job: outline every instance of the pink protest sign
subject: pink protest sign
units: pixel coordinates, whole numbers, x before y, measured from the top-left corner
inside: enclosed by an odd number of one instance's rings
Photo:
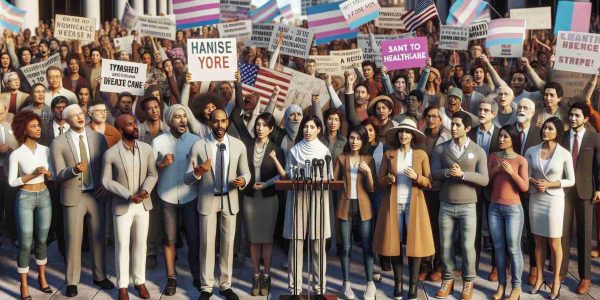
[[[382,59],[383,63],[389,70],[408,69],[408,68],[421,67],[425,66],[428,58],[428,52],[427,39],[424,37],[416,37],[412,38],[406,38],[394,40],[382,41],[381,46]]]

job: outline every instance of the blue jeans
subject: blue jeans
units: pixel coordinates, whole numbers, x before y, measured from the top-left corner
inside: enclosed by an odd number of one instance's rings
[[[34,238],[35,236],[35,247],[34,251],[37,265],[45,265],[47,262],[47,248],[46,243],[51,221],[52,211],[50,196],[48,189],[42,191],[34,192],[19,190],[16,197],[15,206],[15,212],[17,224],[18,242],[17,267],[18,273],[27,273],[29,270],[29,257]]]
[[[373,281],[373,270],[374,260],[372,250],[372,219],[361,221],[356,198],[349,201],[351,202],[348,216],[348,220],[337,219],[339,220],[341,243],[341,261],[343,277],[343,281],[349,281],[350,277],[350,255],[352,244],[352,225],[354,219],[356,221],[357,229],[361,238],[361,245],[363,252],[363,260],[367,282]]]
[[[520,288],[522,283],[521,278],[523,270],[523,256],[521,250],[521,240],[524,223],[524,212],[521,204],[511,205],[504,205],[495,203],[491,203],[488,215],[488,219],[490,231],[496,255],[495,259],[498,273],[499,284],[506,286],[507,279],[506,272],[506,254],[507,250],[510,257],[510,261],[512,266],[511,270],[512,280],[512,288]]]
[[[459,237],[462,251],[463,281],[473,281],[476,276],[476,259],[475,242],[477,222],[476,204],[455,204],[440,202],[439,225],[443,275],[443,280],[453,280],[455,268],[455,248],[454,241]],[[460,233],[455,238],[455,232]]]

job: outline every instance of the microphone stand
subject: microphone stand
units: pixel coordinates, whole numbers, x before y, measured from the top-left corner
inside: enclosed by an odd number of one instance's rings
[[[324,162],[323,160],[319,160],[320,189],[320,232],[319,247],[319,251],[321,251],[319,258],[320,258],[320,290],[321,298],[323,298],[324,292],[324,259],[325,251],[323,251],[325,247],[324,246],[325,239],[324,236],[325,223],[324,216],[325,218],[324,195],[324,186],[323,182],[324,178],[323,173],[323,168]]]
[[[297,207],[299,186],[296,181],[301,179],[297,173],[297,166],[294,164],[291,168],[291,175],[292,183],[294,194],[293,215],[292,215],[294,227],[293,225],[293,245],[295,250],[297,247],[297,230],[296,225],[297,227],[296,221],[298,216]],[[297,275],[297,264],[295,259],[293,263],[295,264],[288,266],[292,268],[292,277],[295,284]],[[293,294],[294,299],[296,299],[298,295],[297,294],[296,289],[294,289]]]

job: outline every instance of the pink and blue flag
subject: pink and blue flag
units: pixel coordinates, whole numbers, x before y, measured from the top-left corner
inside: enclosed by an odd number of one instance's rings
[[[176,22],[176,29],[185,29],[220,23],[220,0],[172,0],[173,6],[173,13],[175,14]]]
[[[5,28],[10,30],[14,32],[19,32],[23,25],[25,20],[26,11],[18,8],[10,4],[4,0],[0,0],[0,28]]]
[[[488,48],[492,46],[506,44],[522,44],[524,40],[525,30],[525,20],[519,19],[501,18],[503,19],[495,19],[488,22],[488,34],[486,40],[486,47]]]
[[[270,0],[262,6],[254,10],[251,10],[249,14],[254,24],[265,23],[269,23],[274,20],[281,15],[280,9],[276,0]]]
[[[558,34],[559,31],[588,32],[589,30],[592,6],[592,2],[581,2],[559,1],[557,8],[555,25],[554,30],[554,34]]]
[[[279,8],[282,16],[286,18],[286,19],[290,19],[290,20],[294,18],[294,14],[292,10],[291,4],[289,0],[285,0],[283,1],[278,1],[279,5],[280,5]]]
[[[313,30],[315,34],[315,41],[316,45],[325,44],[337,39],[352,39],[357,37],[358,33],[358,29],[351,30],[348,25],[339,7],[339,2],[307,7],[307,19],[309,28]]]
[[[464,26],[468,26],[478,17],[478,13],[482,2],[481,0],[457,0],[451,7],[446,21],[446,25]]]

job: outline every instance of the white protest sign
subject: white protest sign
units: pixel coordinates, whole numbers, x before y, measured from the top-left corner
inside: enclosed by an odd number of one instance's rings
[[[144,95],[144,84],[146,80],[146,76],[147,66],[144,64],[117,60],[103,59],[101,73],[102,81],[100,87],[100,91],[105,92],[119,93],[127,91],[134,95],[138,95],[139,96]]]
[[[136,28],[140,36],[150,36],[158,38],[172,40],[176,40],[176,25],[174,15],[164,16],[160,16],[156,17],[143,15],[144,16],[137,16]]]
[[[55,17],[55,26],[54,37],[58,39],[63,41],[74,40],[79,40],[87,42],[93,41],[95,37],[96,24],[96,20],[92,18],[87,18],[72,16],[57,14]]]
[[[117,52],[121,52],[122,51],[132,54],[132,44],[134,39],[134,35],[128,35],[128,36],[117,38],[114,39],[114,44]]]
[[[281,46],[280,55],[286,55],[303,58],[307,58],[312,44],[314,35],[313,31],[309,29],[285,25],[283,24],[277,24],[273,29],[268,48],[270,52],[274,52],[277,47],[278,35],[281,30],[284,34],[283,42]]]
[[[548,29],[552,29],[551,6],[546,7],[527,8],[515,9],[510,9],[510,18],[515,19],[525,19],[526,21],[525,30]]]
[[[488,26],[487,21],[479,21],[481,22],[476,22],[470,25],[469,28],[469,41],[474,40],[480,39],[484,39],[487,37],[488,31]]]
[[[489,47],[490,53],[492,57],[507,57],[505,58],[514,57],[522,57],[523,55],[523,45],[521,44],[503,44],[499,45],[494,45]]]
[[[401,30],[405,29],[405,25],[400,18],[405,12],[404,7],[381,7],[379,18],[375,20],[375,26],[379,28],[392,29],[401,29]]]
[[[121,27],[131,30],[135,28],[135,25],[137,14],[134,9],[130,6],[128,2],[127,1],[122,15],[121,21],[120,23]]]
[[[556,60],[554,66],[554,70],[558,70],[582,73],[591,74],[597,74],[600,66],[600,34],[585,33],[579,32],[559,31],[556,44]]]
[[[41,62],[22,67],[20,69],[28,81],[31,86],[37,83],[43,83],[46,87],[48,86],[46,78],[46,71],[50,66],[54,66],[61,67],[60,55],[57,53],[51,56],[50,56],[48,60],[44,62]]]
[[[251,46],[267,48],[269,45],[270,39],[275,25],[271,24],[252,24],[252,32],[251,39],[247,42],[247,46]]]
[[[237,69],[237,51],[236,40],[231,38],[225,39],[188,39],[187,43],[188,63],[188,67],[192,76],[192,81],[227,81],[234,80]]]
[[[338,5],[350,29],[354,29],[379,17],[379,12],[380,6],[377,0],[348,0]]]
[[[252,25],[251,20],[245,20],[243,21],[234,22],[226,23],[221,23],[217,24],[220,39],[221,38],[233,38],[238,41],[243,42],[247,40],[251,37],[252,33]]]
[[[575,96],[582,95],[587,84],[590,80],[593,75],[589,74],[577,73],[574,72],[562,71],[554,69],[550,72],[550,81],[559,83],[563,90],[563,95],[566,97],[571,97]]]
[[[320,79],[292,69],[285,67],[283,71],[292,75],[288,89],[287,97],[282,107],[286,108],[292,104],[297,104],[303,109],[311,105],[311,98],[313,94],[319,94],[319,98],[322,106],[329,102],[330,98],[324,81]]]
[[[439,49],[456,50],[468,50],[469,38],[469,27],[454,26],[448,25],[441,25],[440,32]]]
[[[376,65],[380,66],[382,63],[382,61],[380,53],[375,53],[370,41],[369,34],[360,34],[359,32],[357,39],[357,48],[363,49],[363,59],[366,60],[375,62]],[[410,37],[416,37],[416,32],[410,32],[403,34],[395,34],[391,35],[375,34],[374,38],[377,45],[378,49],[380,49],[381,42],[385,40],[392,40]]]
[[[317,72],[332,75],[344,75],[340,65],[338,61],[339,59],[330,55],[315,55],[313,56],[309,56],[309,59],[315,60]]]
[[[363,50],[359,48],[355,49],[335,51],[330,51],[330,55],[337,59],[336,60],[337,64],[340,65],[341,70],[343,71],[347,70],[351,70],[355,68],[361,68],[363,60]]]

